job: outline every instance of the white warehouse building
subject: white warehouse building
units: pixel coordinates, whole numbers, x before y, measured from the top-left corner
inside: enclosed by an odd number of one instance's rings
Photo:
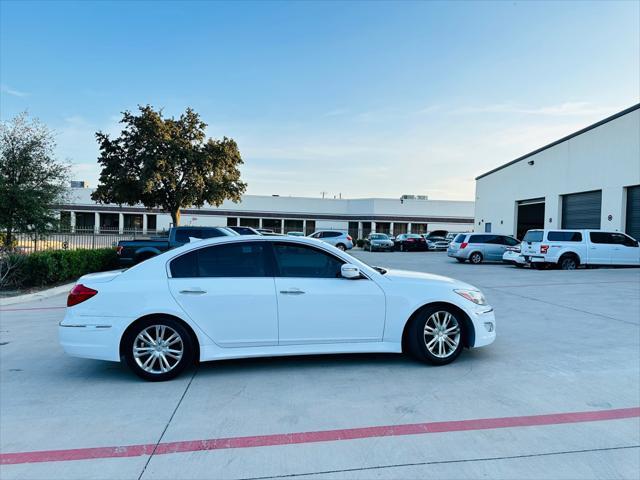
[[[402,233],[423,233],[441,229],[453,232],[470,231],[473,227],[474,202],[470,201],[429,200],[424,197],[406,195],[398,199],[338,199],[245,195],[238,204],[227,200],[219,207],[186,208],[181,210],[181,224],[204,226],[245,226],[270,229],[276,232],[300,231],[308,234],[321,229],[346,231],[355,238],[363,238],[371,232],[380,232],[395,235]],[[73,231],[135,233],[146,234],[168,229],[171,225],[171,215],[160,210],[150,210],[140,206],[101,205],[91,200],[92,188],[72,188],[68,203],[57,206],[63,222],[69,225]]]
[[[476,178],[475,215],[474,231],[514,235],[521,239],[526,231],[533,228],[589,228],[625,232],[640,240],[640,103],[619,113],[494,169]]]

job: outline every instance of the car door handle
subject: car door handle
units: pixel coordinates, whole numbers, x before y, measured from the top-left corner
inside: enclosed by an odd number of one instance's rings
[[[199,289],[189,289],[187,290],[182,290],[179,292],[180,294],[199,295],[206,294],[207,292],[203,290]]]
[[[280,293],[286,295],[300,295],[305,293],[305,292],[299,289],[292,289],[288,290],[281,290]]]

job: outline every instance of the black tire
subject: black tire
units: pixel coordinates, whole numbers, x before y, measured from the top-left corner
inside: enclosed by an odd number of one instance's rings
[[[425,306],[413,315],[409,328],[407,342],[408,351],[415,358],[423,362],[438,366],[448,364],[454,361],[460,354],[463,348],[463,340],[465,337],[465,322],[461,317],[461,313],[447,305]],[[433,348],[439,349],[434,345],[439,345],[440,342],[432,335],[426,333],[426,324],[433,325],[432,316],[438,315],[442,318],[441,312],[449,314],[456,323],[459,329],[457,335],[446,335],[452,343],[457,337],[457,343],[455,349],[451,349],[445,357],[440,357],[433,353],[427,345],[435,341]],[[443,342],[449,350],[451,346]],[[447,329],[453,324],[449,323]]]
[[[482,253],[478,252],[474,252],[469,256],[469,260],[471,264],[477,265],[481,263],[482,263],[483,259]]]
[[[456,260],[460,263],[465,263],[466,260],[462,258],[456,258]]]
[[[578,268],[579,264],[579,260],[575,255],[571,254],[564,254],[559,260],[558,265],[560,269],[565,270],[574,270]]]
[[[123,339],[123,355],[128,366],[139,377],[149,381],[165,381],[175,378],[187,367],[194,364],[195,360],[194,355],[196,351],[194,341],[196,341],[184,326],[178,321],[169,317],[152,317],[135,323],[126,333]],[[153,327],[165,328],[164,334],[161,338],[165,340],[170,340],[175,332],[179,337],[179,341],[170,345],[175,347],[169,351],[181,349],[181,357],[177,360],[168,354],[164,357],[171,368],[167,371],[153,372],[159,368],[163,368],[161,359],[157,356],[155,360],[150,360],[154,353],[148,354],[144,353],[140,354],[137,361],[134,355],[134,348],[152,349],[156,346],[150,342],[139,340],[138,336],[144,331],[152,332],[152,341],[153,333],[158,331]],[[146,369],[142,366],[149,360],[150,364]]]
[[[346,247],[345,245],[340,243],[336,245],[337,248],[342,251],[346,251]]]

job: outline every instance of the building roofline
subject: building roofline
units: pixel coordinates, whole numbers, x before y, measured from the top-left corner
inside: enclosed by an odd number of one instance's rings
[[[530,157],[550,148],[560,144],[609,122],[634,111],[640,109],[640,102],[626,109],[573,133],[542,147],[502,165],[476,177],[475,180],[478,180],[504,168]]]

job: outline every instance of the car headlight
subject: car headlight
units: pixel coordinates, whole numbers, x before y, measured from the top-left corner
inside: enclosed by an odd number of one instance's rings
[[[487,304],[486,300],[484,296],[480,291],[474,290],[456,289],[458,290],[454,290],[457,294],[474,303],[478,305],[485,305]]]

